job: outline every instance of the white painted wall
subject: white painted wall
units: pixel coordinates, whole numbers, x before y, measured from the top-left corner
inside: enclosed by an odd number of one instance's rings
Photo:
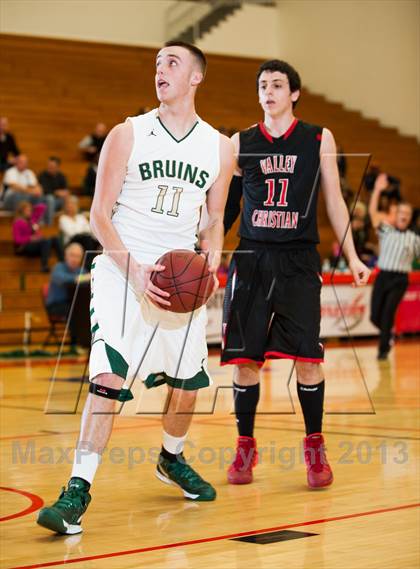
[[[198,41],[197,45],[206,52],[213,53],[235,55],[245,57],[251,57],[272,58],[278,56],[279,46],[279,24],[278,11],[276,7],[261,7],[254,5],[244,5],[241,9],[234,13]]]
[[[245,5],[197,43],[205,52],[265,58],[279,57],[290,61],[299,71],[307,88],[332,100],[344,103],[349,108],[362,111],[365,116],[379,119],[383,124],[396,127],[403,133],[420,137],[420,73],[419,0],[279,0],[274,8]],[[0,0],[0,32],[137,45],[160,46],[165,40],[165,20],[167,9],[175,4],[175,0]]]
[[[290,61],[299,70],[305,84],[311,91],[325,95],[331,100],[342,102],[349,108],[362,111],[365,116],[377,118],[385,125],[397,127],[402,133],[417,136],[420,140],[420,58],[419,27],[420,21],[419,0],[282,0],[278,3],[279,33],[279,55]]]
[[[93,41],[103,41],[112,43],[132,45],[159,46],[165,41],[165,13],[168,7],[174,4],[174,0],[0,0],[0,31],[4,33],[12,33],[36,36]]]

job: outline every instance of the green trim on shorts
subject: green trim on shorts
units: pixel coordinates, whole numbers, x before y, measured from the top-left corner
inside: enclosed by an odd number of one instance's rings
[[[94,261],[91,265],[91,269],[94,269],[96,265],[96,264]]]
[[[90,315],[92,318],[92,316],[94,312],[94,308],[93,308],[91,309],[90,310]]]
[[[117,351],[105,342],[105,347],[106,353],[112,372],[118,375],[126,380],[129,366],[128,364],[118,351]]]
[[[133,399],[134,399],[134,397],[130,389],[128,389],[122,388],[118,397],[118,401],[123,402],[129,401]]]
[[[210,379],[203,367],[195,376],[185,379],[177,378],[173,378],[169,376],[164,372],[150,374],[144,381],[145,386],[148,388],[157,387],[166,383],[168,386],[175,388],[191,391],[210,386]]]
[[[97,322],[91,329],[91,334],[93,334],[99,329],[99,325]]]

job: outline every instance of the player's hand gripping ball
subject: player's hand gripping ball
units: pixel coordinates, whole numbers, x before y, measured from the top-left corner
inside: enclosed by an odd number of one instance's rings
[[[156,263],[165,266],[165,270],[153,273],[151,278],[152,284],[167,292],[171,295],[167,299],[172,304],[169,306],[159,306],[163,309],[178,313],[187,313],[197,309],[206,303],[213,291],[215,284],[214,276],[209,270],[209,266],[204,256],[193,251],[180,249],[171,251],[163,255]]]

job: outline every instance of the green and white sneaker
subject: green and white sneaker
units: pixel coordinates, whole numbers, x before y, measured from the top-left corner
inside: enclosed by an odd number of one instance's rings
[[[181,461],[171,462],[160,454],[157,467],[155,473],[156,477],[163,482],[170,485],[176,485],[182,490],[185,497],[192,500],[199,501],[213,501],[216,497],[216,493],[215,489],[187,464],[183,460],[181,456]]]
[[[89,486],[87,482],[79,478],[73,478],[69,481],[67,489],[63,488],[58,500],[52,506],[42,508],[38,515],[37,523],[41,526],[61,534],[77,534],[83,531],[80,524],[81,519],[87,508],[91,500],[91,496],[88,491]]]

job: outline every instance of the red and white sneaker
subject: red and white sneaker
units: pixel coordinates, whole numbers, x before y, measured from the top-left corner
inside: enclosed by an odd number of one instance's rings
[[[258,463],[258,454],[256,444],[256,439],[252,437],[239,436],[237,440],[237,445],[236,456],[234,461],[229,468],[227,474],[228,482],[232,484],[250,484],[253,480],[252,468]]]
[[[310,488],[320,488],[328,486],[333,483],[333,474],[328,462],[326,455],[323,435],[320,433],[314,433],[304,438],[304,454],[307,471],[307,480]]]

